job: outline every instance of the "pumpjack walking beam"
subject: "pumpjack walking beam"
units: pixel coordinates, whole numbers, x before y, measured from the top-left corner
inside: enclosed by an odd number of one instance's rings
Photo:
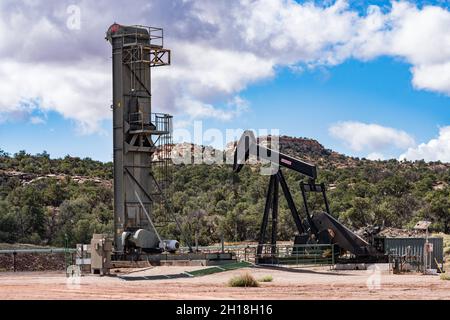
[[[258,144],[253,132],[247,130],[242,135],[236,147],[234,158],[234,164],[233,168],[234,172],[239,172],[251,154],[256,155],[259,160],[266,160],[276,162],[281,166],[298,172],[306,176],[313,181],[317,178],[317,171],[316,166],[303,161],[281,153]]]

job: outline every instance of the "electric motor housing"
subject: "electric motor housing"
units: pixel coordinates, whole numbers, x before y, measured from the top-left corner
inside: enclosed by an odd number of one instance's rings
[[[172,253],[176,252],[180,246],[179,242],[176,240],[164,240],[160,241],[156,233],[145,229],[139,229],[135,231],[127,231],[122,233],[122,246],[129,248],[138,248],[145,252],[164,252],[164,251]]]
[[[176,252],[179,248],[179,242],[176,240],[163,240],[160,244],[161,249],[164,251],[166,251],[172,253]]]

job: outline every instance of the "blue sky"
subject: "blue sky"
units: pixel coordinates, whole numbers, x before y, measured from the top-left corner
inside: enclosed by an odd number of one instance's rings
[[[404,130],[411,134],[420,142],[428,141],[438,135],[438,127],[450,124],[450,99],[445,95],[424,91],[415,90],[411,84],[410,66],[396,59],[384,57],[370,62],[349,61],[338,66],[299,73],[293,73],[288,69],[279,69],[275,78],[253,85],[242,92],[241,96],[250,102],[250,108],[243,116],[226,122],[207,119],[203,121],[203,129],[218,128],[224,131],[229,128],[272,128],[279,129],[281,134],[316,139],[326,147],[343,153],[363,157],[367,154],[355,152],[331,136],[328,131],[329,126],[337,122],[349,120],[379,124]],[[61,157],[67,154],[107,161],[111,159],[112,141],[110,121],[102,121],[103,132],[87,135],[78,133],[74,121],[63,117],[54,111],[46,115],[46,124],[33,124],[29,121],[16,121],[5,123],[0,126],[0,144],[4,150],[13,153],[23,149],[33,154],[47,150],[53,157]],[[400,150],[394,149],[392,154],[387,155],[395,158]],[[110,112],[106,106],[104,112]]]
[[[450,79],[445,75],[450,69],[450,39],[447,35],[450,17],[447,1],[401,2],[393,7],[389,1],[328,2],[327,6],[298,4],[287,1],[275,1],[281,14],[273,16],[255,3],[250,9],[268,15],[262,22],[249,11],[250,18],[235,24],[246,31],[238,38],[212,38],[193,32],[189,43],[184,40],[186,29],[197,30],[196,25],[209,32],[220,34],[220,30],[232,21],[238,21],[240,12],[228,17],[213,14],[226,3],[210,2],[200,9],[194,4],[187,6],[174,0],[173,5],[179,12],[165,11],[154,17],[158,26],[165,27],[166,41],[175,56],[172,66],[155,70],[153,97],[157,111],[173,113],[183,127],[191,131],[193,121],[203,121],[203,128],[217,128],[223,131],[229,128],[277,128],[281,134],[316,139],[326,147],[348,155],[375,158],[399,158],[450,161]],[[5,79],[9,97],[0,101],[0,148],[10,153],[25,150],[31,154],[46,150],[53,157],[62,157],[68,154],[105,161],[112,160],[111,112],[109,108],[111,101],[110,46],[101,38],[109,22],[131,20],[141,23],[147,18],[127,12],[106,12],[99,22],[94,23],[95,9],[80,1],[81,28],[73,33],[57,33],[27,45],[35,48],[41,57],[31,57],[26,55],[10,56],[0,47],[0,58],[4,57],[4,65],[0,65],[0,75],[7,70],[20,70],[35,62],[36,72],[25,73],[30,89],[14,86],[15,78]],[[65,6],[54,16],[60,3],[49,2],[46,7],[31,8],[24,5],[19,11],[29,18],[37,11],[48,17],[46,24],[36,21],[36,28],[63,28]],[[264,44],[273,34],[264,37],[254,33],[271,19],[285,27],[289,38],[281,38],[265,49]],[[330,24],[330,31],[316,34],[314,24],[306,18],[305,12],[324,16],[324,24]],[[194,51],[202,49],[210,53],[200,66],[193,58],[182,54],[186,48]],[[58,55],[58,44],[69,48],[74,61],[68,63]],[[312,30],[302,36],[287,26],[297,23],[299,28]],[[381,26],[362,32],[362,23],[374,24],[371,19]],[[231,103],[237,97],[248,106],[244,111]],[[35,98],[38,104],[31,107],[13,106]],[[180,29],[170,24],[173,19],[187,23]],[[228,56],[236,60],[236,66],[230,66],[224,62]],[[369,13],[369,5],[378,5],[381,11]],[[423,22],[420,31],[412,26],[414,20]],[[164,2],[156,1],[153,5],[164,10]],[[76,49],[82,45],[88,49],[76,55]],[[48,41],[49,46],[41,48],[39,42]],[[0,37],[5,27],[0,23]],[[241,13],[249,9],[242,4]],[[271,56],[281,55],[279,61]],[[326,11],[331,6],[336,10]]]
[[[273,126],[280,129],[281,134],[310,137],[318,140],[326,147],[343,153],[362,157],[368,154],[363,152],[356,152],[346,147],[344,143],[330,136],[328,128],[336,122],[352,120],[367,123],[374,123],[403,130],[409,133],[419,142],[426,142],[438,135],[439,127],[448,125],[450,117],[450,101],[447,96],[413,89],[411,83],[410,66],[391,58],[381,58],[366,63],[352,60],[335,67],[295,75],[285,70],[281,71],[278,77],[269,83],[251,88],[243,95],[265,111],[252,112],[248,124],[252,126],[257,122],[262,128]],[[401,150],[394,148],[388,150],[386,157],[397,158]]]
[[[45,150],[50,154],[52,158],[61,157],[68,155],[82,157],[89,157],[96,160],[107,161],[112,161],[112,145],[111,126],[108,120],[101,124],[105,131],[100,134],[96,133],[87,135],[78,133],[74,121],[69,119],[65,119],[59,114],[55,112],[49,112],[45,118],[46,123],[40,124],[33,124],[29,121],[13,121],[0,125],[0,148],[12,154],[20,150],[25,150],[30,154],[40,153]]]

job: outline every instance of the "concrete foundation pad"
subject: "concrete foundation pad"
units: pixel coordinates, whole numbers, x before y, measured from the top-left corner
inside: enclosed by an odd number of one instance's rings
[[[115,260],[111,262],[113,268],[143,268],[151,266],[210,266],[221,265],[231,263],[235,263],[236,259],[230,254],[204,254],[194,253],[192,254],[185,254],[173,255],[161,254],[149,255],[141,257],[142,260],[134,261],[129,261]]]
[[[389,271],[390,269],[389,263],[349,263],[347,264],[336,264],[335,266],[335,270],[372,270],[385,271]]]

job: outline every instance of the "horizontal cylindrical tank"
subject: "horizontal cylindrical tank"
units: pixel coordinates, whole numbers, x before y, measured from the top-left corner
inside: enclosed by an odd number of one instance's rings
[[[158,248],[159,240],[155,232],[143,229],[138,229],[132,236],[130,240],[137,246],[135,247],[146,249],[156,249]]]

